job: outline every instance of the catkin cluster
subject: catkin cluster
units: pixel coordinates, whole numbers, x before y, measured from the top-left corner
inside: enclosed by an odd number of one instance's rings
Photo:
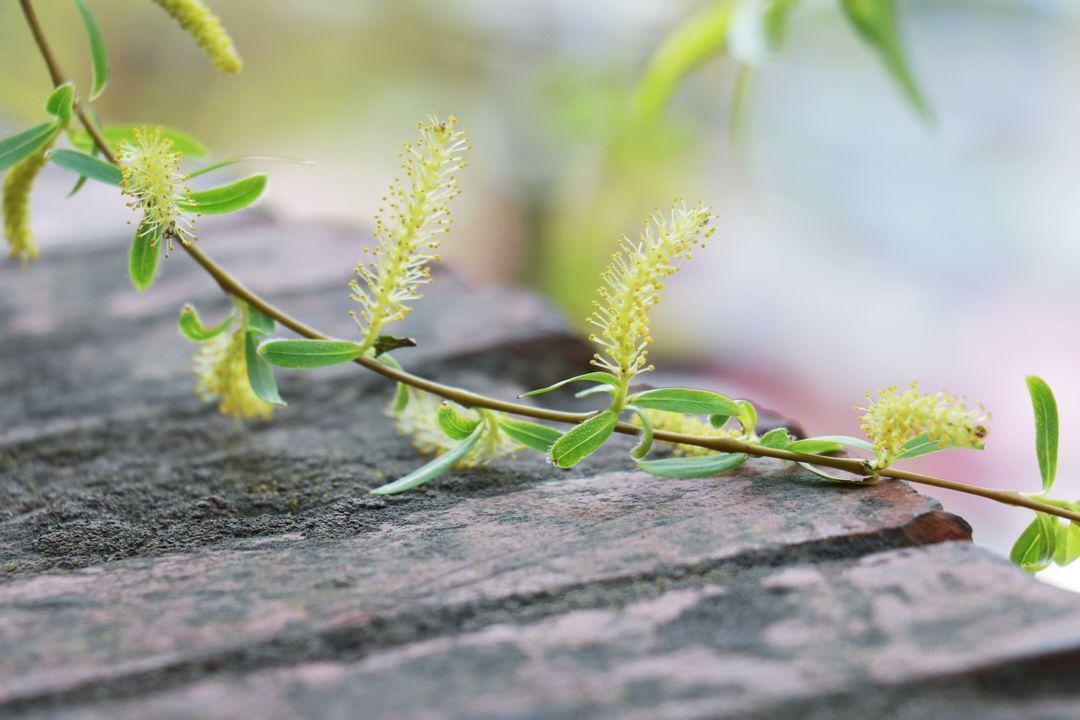
[[[387,323],[404,318],[411,309],[408,303],[420,298],[419,287],[431,281],[428,263],[438,259],[439,235],[450,228],[449,200],[460,193],[455,173],[464,166],[461,153],[468,148],[464,133],[455,129],[457,120],[452,115],[444,122],[432,115],[419,125],[420,135],[415,145],[406,143],[402,154],[405,179],[395,179],[377,216],[375,232],[378,246],[368,251],[370,259],[354,268],[358,278],[349,282],[350,297],[360,305],[360,311],[352,313],[364,337],[365,350],[373,346],[381,330]]]
[[[443,399],[432,394],[416,390],[410,390],[410,401],[402,410],[389,410],[399,432],[410,437],[415,447],[422,452],[432,454],[446,452],[459,442],[448,437],[439,424],[437,418]],[[484,415],[482,422],[487,424],[478,444],[458,462],[459,467],[473,467],[486,464],[496,458],[512,454],[519,446],[498,430],[495,412]],[[473,411],[459,409],[467,414]]]
[[[722,427],[718,428],[707,422],[691,415],[649,409],[645,409],[644,412],[654,430],[659,430],[707,437],[730,438],[742,438],[744,433],[741,429]],[[673,449],[674,454],[684,456],[693,456],[715,454],[714,450],[694,445],[688,445],[676,444]],[[634,424],[641,424],[635,414]]]
[[[29,224],[29,197],[35,180],[47,161],[46,155],[56,140],[52,140],[40,149],[14,165],[5,176],[2,191],[2,206],[4,233],[8,243],[10,257],[20,259],[25,263],[37,258],[38,249],[31,232]]]
[[[226,73],[236,74],[242,69],[242,63],[231,38],[223,27],[218,17],[213,14],[205,3],[200,0],[153,0],[161,7],[187,31],[204,51],[218,69]]]
[[[150,236],[154,244],[164,236],[171,250],[173,239],[187,241],[195,239],[193,223],[179,207],[179,194],[190,190],[183,184],[187,178],[180,172],[181,155],[173,150],[173,144],[160,127],[152,131],[145,128],[135,130],[133,142],[126,142],[120,148],[118,160],[122,171],[121,187],[124,194],[130,197],[129,207],[143,213],[138,232]]]
[[[194,358],[194,370],[196,378],[196,391],[201,398],[208,402],[218,401],[218,408],[221,413],[241,419],[261,418],[269,419],[275,407],[258,397],[251,385],[248,374],[245,343],[246,333],[242,323],[237,323],[233,330],[218,335],[202,343]]]
[[[924,433],[929,440],[945,447],[968,448],[981,448],[988,429],[989,416],[981,409],[968,409],[962,400],[943,392],[927,395],[921,393],[914,381],[909,388],[901,392],[895,385],[867,394],[868,404],[857,408],[863,412],[861,428],[873,444],[881,462],[886,465],[901,455],[904,444]]]
[[[694,245],[704,246],[704,242],[713,232],[708,226],[712,216],[708,207],[701,204],[690,207],[680,201],[669,213],[656,212],[636,241],[625,236],[601,277],[604,283],[598,290],[593,313],[587,320],[598,329],[589,338],[601,347],[592,362],[625,380],[652,368],[646,367],[648,346],[652,341],[649,326],[649,312],[659,301],[665,278],[679,270],[673,263],[676,259],[689,259]]]

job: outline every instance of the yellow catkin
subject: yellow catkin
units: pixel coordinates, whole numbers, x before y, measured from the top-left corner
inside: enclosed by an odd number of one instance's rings
[[[592,363],[609,371],[627,381],[636,374],[647,370],[647,349],[652,340],[649,329],[649,312],[659,301],[665,278],[679,270],[673,263],[676,259],[689,259],[694,245],[702,246],[713,231],[707,227],[712,217],[708,207],[703,205],[690,206],[678,201],[669,213],[656,212],[636,241],[623,236],[620,246],[602,275],[603,285],[597,290],[598,300],[593,302],[595,310],[587,320],[598,329],[589,338],[602,348],[594,357]]]
[[[200,0],[153,0],[160,6],[190,34],[220,71],[234,75],[242,69],[242,63],[231,38],[222,25],[218,17],[212,13],[208,6]]]
[[[37,257],[38,249],[29,226],[30,215],[29,200],[34,181],[46,163],[46,154],[56,140],[53,140],[39,150],[12,166],[4,178],[2,193],[2,205],[4,233],[9,246],[10,257],[20,259],[25,264]]]
[[[124,194],[132,198],[128,205],[143,214],[139,231],[150,234],[156,244],[158,238],[164,237],[172,250],[172,240],[190,241],[195,239],[193,222],[179,207],[179,194],[189,189],[184,184],[186,178],[180,171],[181,154],[173,150],[173,144],[160,127],[152,131],[144,127],[134,131],[134,142],[126,142],[120,147],[118,160],[122,171],[121,189]]]
[[[234,330],[220,334],[202,343],[195,356],[194,368],[197,394],[206,402],[218,401],[218,408],[221,413],[241,419],[270,419],[275,407],[258,397],[251,385],[248,377],[245,347],[245,332],[241,323],[237,323]]]
[[[410,437],[415,447],[422,452],[430,454],[444,453],[460,442],[450,438],[444,433],[437,419],[438,412],[444,401],[439,397],[419,390],[410,390],[410,402],[401,412],[395,412],[391,406],[389,414],[393,417],[399,432]],[[457,467],[473,467],[486,464],[496,458],[514,453],[519,446],[496,429],[491,419],[498,414],[492,413],[482,421],[489,424],[476,446],[458,462]],[[473,412],[457,405],[457,410],[468,417]]]
[[[464,165],[461,154],[468,148],[464,132],[456,130],[456,118],[450,116],[445,122],[432,115],[419,125],[420,135],[416,144],[405,144],[402,155],[405,180],[395,179],[383,200],[387,204],[378,212],[375,231],[378,245],[368,252],[371,259],[356,266],[355,273],[360,277],[349,282],[350,297],[360,305],[360,311],[351,313],[364,336],[364,349],[371,348],[385,324],[404,318],[411,310],[409,303],[420,298],[419,288],[430,281],[429,263],[438,259],[439,236],[450,229],[449,201],[459,193],[456,174]]]
[[[647,409],[643,411],[648,418],[654,430],[658,430],[710,437],[735,438],[740,438],[744,435],[741,430],[726,427],[716,428],[711,423],[689,415]],[[716,452],[699,446],[678,444],[673,446],[673,452],[677,455],[690,456],[707,455]],[[633,421],[636,425],[641,423],[635,413]]]
[[[895,385],[867,394],[868,404],[857,408],[865,412],[860,426],[877,451],[880,465],[887,465],[897,458],[907,442],[923,434],[943,447],[974,448],[981,449],[988,430],[989,415],[982,409],[968,409],[958,397],[941,392],[924,396],[913,381],[909,388],[901,392]]]

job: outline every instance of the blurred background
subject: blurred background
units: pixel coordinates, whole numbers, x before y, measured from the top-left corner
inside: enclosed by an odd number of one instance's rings
[[[156,121],[192,132],[221,155],[270,154],[314,159],[319,166],[274,165],[267,208],[276,215],[368,225],[396,165],[399,146],[428,111],[456,114],[474,141],[445,255],[456,271],[477,282],[532,285],[581,323],[602,266],[621,234],[636,232],[651,210],[679,197],[711,203],[720,217],[712,244],[672,280],[655,322],[657,364],[670,371],[708,374],[715,389],[747,397],[796,419],[812,434],[859,434],[857,406],[867,390],[918,379],[925,390],[951,389],[994,414],[986,453],[956,452],[909,461],[908,467],[981,484],[1032,491],[1040,488],[1025,373],[1045,376],[1057,394],[1062,417],[1062,451],[1056,495],[1080,498],[1080,448],[1069,443],[1080,423],[1080,200],[1076,168],[1080,162],[1080,9],[1068,0],[906,0],[897,19],[908,68],[929,109],[924,112],[834,2],[806,0],[792,7],[784,34],[761,41],[762,18],[746,11],[717,17],[718,3],[665,0],[363,0],[218,0],[214,5],[246,60],[241,76],[224,78],[159,9],[149,2],[89,0],[108,37],[113,70],[109,90],[93,105],[108,122]],[[0,129],[9,130],[39,121],[47,78],[14,2],[0,3]],[[114,232],[126,208],[87,191],[65,206],[62,191],[34,196],[36,235],[45,253],[86,209],[94,219],[78,221],[85,232]],[[1031,514],[945,491],[929,491],[974,524],[976,541],[1005,553]],[[90,66],[81,22],[71,3],[38,2],[39,12],[69,70]],[[1050,581],[1080,590],[1080,568],[1042,573]]]

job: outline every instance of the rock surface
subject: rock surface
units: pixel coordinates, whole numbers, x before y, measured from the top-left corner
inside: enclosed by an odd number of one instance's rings
[[[239,426],[193,397],[188,369],[192,346],[175,331],[177,308],[189,300],[211,318],[227,309],[215,286],[183,256],[171,257],[151,292],[139,297],[126,285],[122,245],[98,241],[50,252],[28,270],[0,267],[0,546],[0,717],[358,717],[374,718],[1069,717],[1080,714],[1080,607],[1072,595],[1043,585],[969,543],[968,525],[901,483],[842,489],[772,461],[752,461],[735,474],[710,480],[661,481],[633,471],[621,439],[571,472],[557,472],[532,453],[445,477],[422,491],[385,500],[365,491],[424,462],[383,416],[392,387],[352,366],[278,378],[289,406],[270,422]],[[506,397],[582,369],[591,353],[548,307],[520,291],[473,288],[444,275],[404,329],[422,344],[398,356],[411,370]],[[252,286],[329,333],[350,335],[343,285],[365,239],[338,227],[280,226],[265,220],[208,231],[206,249]]]

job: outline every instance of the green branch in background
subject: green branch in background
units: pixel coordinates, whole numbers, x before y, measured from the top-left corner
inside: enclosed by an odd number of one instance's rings
[[[607,395],[606,406],[589,413],[574,413],[498,400],[407,373],[390,353],[416,344],[414,340],[380,333],[385,326],[404,317],[428,280],[427,263],[435,259],[436,231],[449,229],[446,203],[456,193],[464,139],[452,120],[421,123],[421,141],[404,152],[408,184],[392,186],[387,213],[377,226],[378,252],[350,288],[361,305],[359,341],[330,338],[268,303],[211,260],[196,244],[192,219],[200,213],[232,213],[250,206],[265,192],[266,175],[260,173],[201,191],[187,187],[189,179],[236,163],[243,157],[186,169],[187,157],[207,154],[204,145],[179,131],[130,125],[99,127],[83,108],[52,53],[29,0],[19,0],[56,86],[45,104],[46,122],[0,141],[0,170],[11,168],[5,181],[5,228],[15,256],[30,257],[25,206],[36,171],[48,161],[85,178],[120,188],[140,218],[129,258],[130,277],[139,290],[150,287],[164,249],[176,241],[234,301],[231,315],[208,327],[190,304],[183,307],[179,319],[180,332],[196,343],[196,392],[224,413],[240,419],[267,419],[283,403],[271,366],[309,370],[350,361],[398,382],[388,412],[419,449],[438,457],[400,479],[370,491],[387,496],[419,487],[456,467],[483,464],[517,451],[541,452],[557,467],[570,468],[602,448],[616,432],[640,438],[629,454],[640,470],[662,478],[711,477],[736,470],[751,456],[797,463],[831,482],[866,485],[884,478],[902,479],[971,494],[1036,511],[1036,518],[1013,547],[1012,560],[1031,570],[1075,561],[1080,554],[1080,503],[1047,497],[1057,475],[1058,411],[1048,384],[1034,376],[1027,378],[1035,415],[1037,457],[1043,488],[1036,493],[989,489],[894,468],[894,462],[954,448],[983,449],[988,416],[943,393],[924,395],[914,386],[900,393],[894,386],[869,397],[862,420],[868,440],[840,435],[795,439],[782,427],[757,436],[757,412],[753,404],[701,388],[642,388],[636,378],[649,367],[650,313],[664,288],[664,282],[709,234],[710,213],[704,206],[679,203],[669,212],[656,214],[636,240],[624,239],[603,278],[592,320],[598,352],[593,362],[603,369],[568,378],[525,395],[539,395],[571,383],[588,384],[577,396]],[[686,33],[680,41],[694,50],[680,58],[673,49],[656,72],[655,99],[715,43],[719,16],[714,14],[710,32]],[[76,0],[94,50],[94,93],[103,90],[108,65],[97,61],[105,43],[85,1]],[[670,456],[649,459],[655,440],[673,446]],[[573,425],[566,432],[509,415]],[[279,324],[302,338],[273,338]],[[50,149],[66,132],[73,148]],[[205,11],[201,2],[163,4]],[[77,117],[86,134],[67,127]],[[835,456],[842,450],[867,456]]]

